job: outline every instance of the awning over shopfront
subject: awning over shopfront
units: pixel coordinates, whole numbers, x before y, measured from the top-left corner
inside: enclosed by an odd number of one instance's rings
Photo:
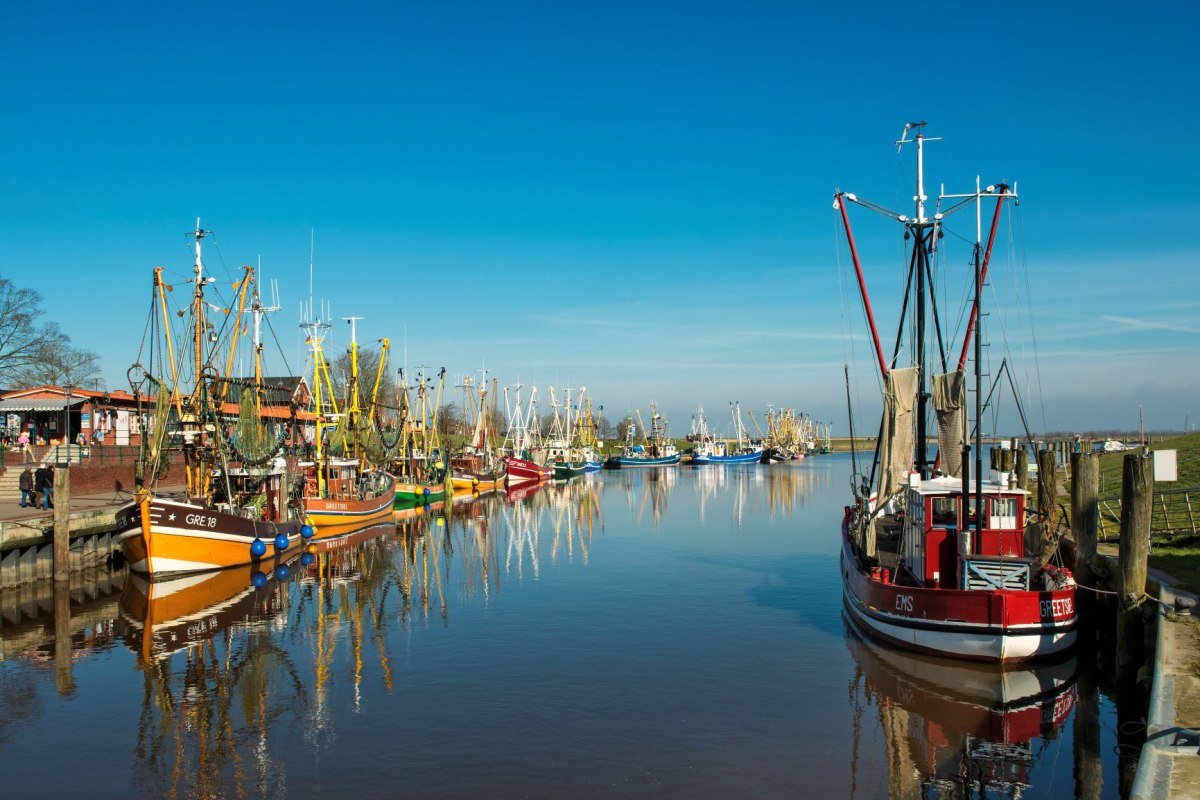
[[[71,397],[69,401],[65,398],[51,399],[44,399],[17,398],[6,400],[0,400],[0,413],[19,412],[33,412],[62,411],[69,404],[73,406],[79,405],[85,402],[86,398]]]

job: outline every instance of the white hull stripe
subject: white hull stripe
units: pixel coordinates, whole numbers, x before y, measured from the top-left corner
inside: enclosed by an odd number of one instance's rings
[[[1057,630],[1043,634],[1024,632],[1007,635],[1001,632],[973,632],[937,630],[905,624],[892,624],[864,612],[848,589],[843,591],[845,604],[858,623],[886,639],[906,647],[964,658],[994,661],[1021,660],[1044,657],[1065,651],[1075,644],[1075,628]]]

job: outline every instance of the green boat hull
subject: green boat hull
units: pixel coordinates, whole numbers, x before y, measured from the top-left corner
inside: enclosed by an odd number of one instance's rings
[[[554,479],[566,479],[584,474],[587,468],[587,462],[583,460],[576,462],[554,462]]]
[[[424,487],[420,490],[404,489],[397,488],[394,507],[403,508],[424,505],[444,499],[446,493],[444,485]]]

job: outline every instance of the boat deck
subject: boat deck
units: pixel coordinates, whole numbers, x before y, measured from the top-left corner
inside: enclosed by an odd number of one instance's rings
[[[885,515],[877,521],[876,554],[879,566],[890,571],[894,581],[903,584],[910,583],[909,576],[899,571],[900,561],[900,535],[902,528],[902,519],[896,515]]]

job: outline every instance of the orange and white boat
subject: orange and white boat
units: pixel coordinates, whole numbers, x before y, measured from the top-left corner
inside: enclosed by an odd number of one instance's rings
[[[133,392],[142,404],[151,389],[158,397],[144,410],[151,423],[146,431],[134,500],[118,512],[118,537],[131,571],[156,578],[265,562],[298,548],[306,532],[299,499],[290,495],[285,461],[278,457],[284,439],[272,439],[262,421],[260,360],[256,357],[254,381],[240,381],[226,377],[232,367],[242,325],[233,325],[227,341],[210,342],[204,287],[216,279],[205,276],[200,243],[207,234],[197,223],[194,235],[193,296],[189,308],[191,386],[183,390],[182,365],[174,358],[167,295],[173,288],[162,280],[163,268],[155,268],[150,319],[161,331],[161,337],[148,337],[130,374]],[[259,353],[258,331],[264,309],[255,289],[250,309],[245,304],[255,283],[253,267],[246,267],[243,278],[232,287],[237,291],[236,312],[255,314],[255,355]],[[166,472],[168,450],[182,450],[185,487],[181,498],[160,492],[157,479]],[[222,402],[233,385],[246,386],[237,434],[230,436]],[[171,368],[167,375],[151,375],[142,364],[165,364]],[[215,362],[217,352],[229,353],[223,372]]]
[[[142,490],[133,501],[118,513],[118,537],[127,563],[133,572],[160,578],[238,566],[268,564],[276,558],[296,553],[304,538],[304,524],[298,517],[288,519],[283,516],[292,510],[269,505],[260,513],[253,504],[241,507],[236,513],[179,498],[166,497]],[[281,474],[266,475],[263,480],[267,485],[278,484]],[[267,493],[278,498],[278,489]]]
[[[369,444],[382,442],[376,424],[377,400],[382,376],[386,367],[389,341],[383,338],[374,385],[365,408],[360,402],[357,344],[355,322],[361,318],[351,317],[346,320],[351,324],[350,371],[343,414],[339,411],[329,365],[324,356],[322,346],[330,325],[320,320],[306,320],[303,324],[311,351],[314,384],[315,422],[315,460],[299,463],[303,474],[303,506],[305,521],[313,530],[315,538],[342,536],[359,529],[390,520],[396,491],[396,479],[383,469],[367,469],[363,460],[371,449]],[[335,447],[341,447],[339,456],[330,451]]]
[[[388,473],[378,470],[370,472],[360,479],[360,462],[356,459],[330,459],[325,465],[323,481],[317,481],[316,464],[312,462],[302,463],[306,478],[304,504],[306,522],[314,528],[316,538],[339,536],[391,519],[396,489],[396,479]],[[325,487],[322,495],[317,494],[322,483]]]

